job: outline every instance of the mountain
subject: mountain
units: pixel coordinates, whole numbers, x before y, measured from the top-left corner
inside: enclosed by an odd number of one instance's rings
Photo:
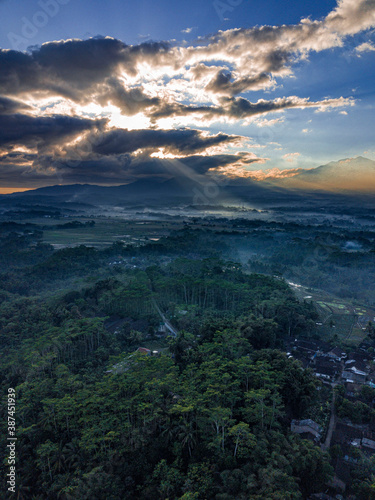
[[[375,161],[359,156],[361,157],[343,159],[335,162],[331,162],[325,165],[299,173],[296,176],[275,181],[272,183],[288,189],[297,189],[305,191],[323,191],[347,193],[359,193],[357,192],[375,193]]]
[[[72,203],[85,203],[95,205],[121,205],[129,203],[142,202],[156,202],[161,198],[167,196],[170,198],[182,198],[188,195],[181,186],[173,182],[175,180],[167,181],[161,180],[157,178],[148,178],[139,180],[125,185],[113,186],[103,186],[88,184],[58,185],[45,187],[19,193],[15,193],[8,195],[4,195],[0,197],[0,203],[7,203],[23,201],[31,203],[40,202],[59,203],[63,202]]]
[[[182,203],[199,205],[228,204],[238,205],[244,203],[250,203],[255,206],[267,206],[275,203],[294,202],[302,203],[309,199],[332,201],[335,196],[347,199],[352,195],[369,195],[375,192],[375,162],[367,158],[359,157],[345,159],[302,172],[293,177],[261,181],[240,178],[234,179],[215,179],[208,176],[197,176],[193,179],[185,176],[175,177],[167,180],[156,177],[141,179],[128,184],[116,186],[103,186],[87,184],[57,185],[19,193],[0,195],[0,205],[4,207],[37,204],[50,204],[58,207],[84,204],[92,206],[116,206],[137,205],[166,207]]]
[[[219,182],[207,176],[199,176],[195,179],[181,176],[169,179],[152,178],[142,179],[125,185],[113,186],[101,186],[88,184],[58,185],[40,188],[33,190],[5,195],[0,195],[0,205],[15,205],[21,203],[36,204],[54,204],[59,207],[62,203],[75,204],[80,203],[98,206],[102,205],[119,206],[131,205],[166,206],[182,203],[206,204],[218,204],[224,202],[236,204],[250,201],[272,199],[283,191],[276,187],[248,180]]]

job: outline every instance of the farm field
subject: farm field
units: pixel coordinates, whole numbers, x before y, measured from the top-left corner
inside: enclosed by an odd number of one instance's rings
[[[233,227],[232,221],[227,219],[214,220],[209,218],[200,218],[185,219],[180,216],[168,217],[168,213],[156,220],[156,214],[138,213],[129,216],[112,214],[99,215],[93,214],[59,218],[35,218],[27,221],[38,225],[43,231],[43,241],[52,245],[57,250],[67,247],[73,247],[81,245],[91,246],[100,249],[107,247],[117,241],[136,246],[168,236],[173,232],[187,227],[207,233],[223,235]],[[374,322],[375,310],[359,300],[342,298],[320,289],[307,287],[296,283],[288,282],[300,300],[314,301],[321,317],[317,322],[317,330],[323,339],[333,339],[347,345],[358,345],[367,336],[366,328],[370,320]],[[228,247],[227,256],[245,261],[251,253],[256,256],[262,249],[263,242],[253,247],[249,246],[249,241],[253,244],[253,240],[245,240],[240,244],[228,234]],[[243,228],[243,234],[251,233],[252,228]],[[79,223],[78,227],[74,227],[74,223]]]
[[[375,322],[375,311],[365,305],[357,304],[352,301],[339,298],[321,290],[309,288],[292,283],[290,283],[299,299],[312,300],[316,305],[321,318],[320,324],[317,325],[318,331],[324,340],[328,340],[334,338],[343,344],[355,346],[361,343],[367,335],[366,328],[369,321]]]
[[[45,226],[50,225],[51,229],[45,229],[43,238],[44,242],[53,245],[55,249],[84,245],[102,248],[110,245],[117,241],[122,241],[129,244],[133,244],[142,243],[148,240],[158,239],[162,236],[167,236],[172,229],[177,229],[183,225],[172,222],[152,221],[129,221],[116,218],[81,218],[74,218],[74,220],[84,223],[91,221],[95,222],[95,226],[90,226],[74,228],[55,228],[55,226],[64,224],[64,222],[58,221],[54,221],[47,224],[39,219],[31,222],[39,224],[43,222]]]

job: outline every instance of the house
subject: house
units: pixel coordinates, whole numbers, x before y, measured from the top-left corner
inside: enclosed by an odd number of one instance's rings
[[[317,343],[310,341],[300,339],[296,339],[294,343],[293,345],[292,343],[292,349],[297,352],[301,355],[308,359],[313,359],[319,349]]]
[[[146,355],[151,356],[151,350],[143,347],[139,347],[136,352],[139,353]]]
[[[319,350],[320,355],[326,355],[331,349],[331,345],[328,343],[321,340],[320,339],[317,343]]]
[[[316,441],[320,440],[323,430],[317,423],[310,419],[304,420],[292,420],[291,425],[291,432],[299,434],[308,434],[313,435]]]
[[[369,370],[366,363],[361,361],[354,361],[350,363],[349,363],[345,366],[345,370],[347,371],[351,371],[356,374],[361,375],[367,376],[369,374]]]
[[[318,344],[316,343],[317,342],[300,339],[295,341],[296,346],[306,349],[314,351],[314,352],[318,350]]]
[[[165,324],[162,322],[161,322],[158,327],[158,328],[157,332],[161,334],[165,334],[167,333],[167,329]]]
[[[336,426],[333,436],[333,442],[343,444],[348,444],[356,440],[361,440],[363,435],[364,430],[361,426],[353,427],[353,425],[349,425],[339,421]]]
[[[367,377],[369,373],[369,370],[365,362],[359,361],[351,360],[346,362],[344,370],[342,374],[342,378],[347,382],[361,384],[365,384]]]
[[[331,380],[335,378],[339,370],[339,366],[336,364],[335,360],[329,360],[324,357],[320,356],[315,358],[315,365],[314,367],[315,375],[320,378]]]
[[[309,339],[300,338],[295,340],[289,344],[289,348],[295,352],[297,352],[301,355],[308,359],[312,359],[319,354],[320,356],[329,351],[330,347],[326,342],[321,341],[317,341]]]
[[[341,349],[339,347],[335,347],[335,348],[328,352],[327,356],[336,360],[340,362],[347,357],[346,353]]]
[[[305,357],[306,356],[302,353],[294,351],[292,357],[296,360],[300,361],[300,362],[305,369],[309,367],[311,362],[311,360]]]
[[[347,359],[345,362],[345,364],[347,364],[353,361],[366,362],[370,360],[371,358],[370,354],[369,353],[365,351],[361,351],[357,350],[349,354]]]
[[[362,374],[357,374],[350,370],[344,370],[342,374],[342,378],[346,383],[361,384],[363,385],[366,381],[366,375]]]
[[[370,439],[366,437],[365,439],[365,436],[362,440],[362,446],[369,448],[373,450],[375,450],[375,441],[374,439]]]
[[[316,367],[315,371],[315,375],[320,378],[322,378],[328,380],[333,380],[337,374],[337,370],[332,366],[325,366],[321,365],[318,367]]]

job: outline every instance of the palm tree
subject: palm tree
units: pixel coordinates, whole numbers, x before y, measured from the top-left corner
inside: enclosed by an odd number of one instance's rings
[[[78,469],[79,464],[82,460],[81,451],[79,447],[79,442],[77,438],[74,438],[73,440],[65,445],[63,449],[63,454],[65,458],[65,462],[70,469]]]
[[[178,427],[177,432],[177,436],[180,440],[183,447],[187,447],[190,458],[193,449],[196,445],[196,432],[194,428],[194,425],[192,421],[188,422],[184,418]]]

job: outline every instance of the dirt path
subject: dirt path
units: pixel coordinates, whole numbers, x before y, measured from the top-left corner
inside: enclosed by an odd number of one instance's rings
[[[335,395],[334,385],[332,388],[333,394],[331,406],[331,415],[327,434],[325,442],[321,445],[321,449],[326,452],[330,447],[330,445],[336,422],[335,411]]]
[[[152,298],[152,301],[154,306],[162,319],[163,322],[166,327],[173,336],[177,337],[178,333],[178,332],[171,324],[160,309],[156,302],[154,298]]]

